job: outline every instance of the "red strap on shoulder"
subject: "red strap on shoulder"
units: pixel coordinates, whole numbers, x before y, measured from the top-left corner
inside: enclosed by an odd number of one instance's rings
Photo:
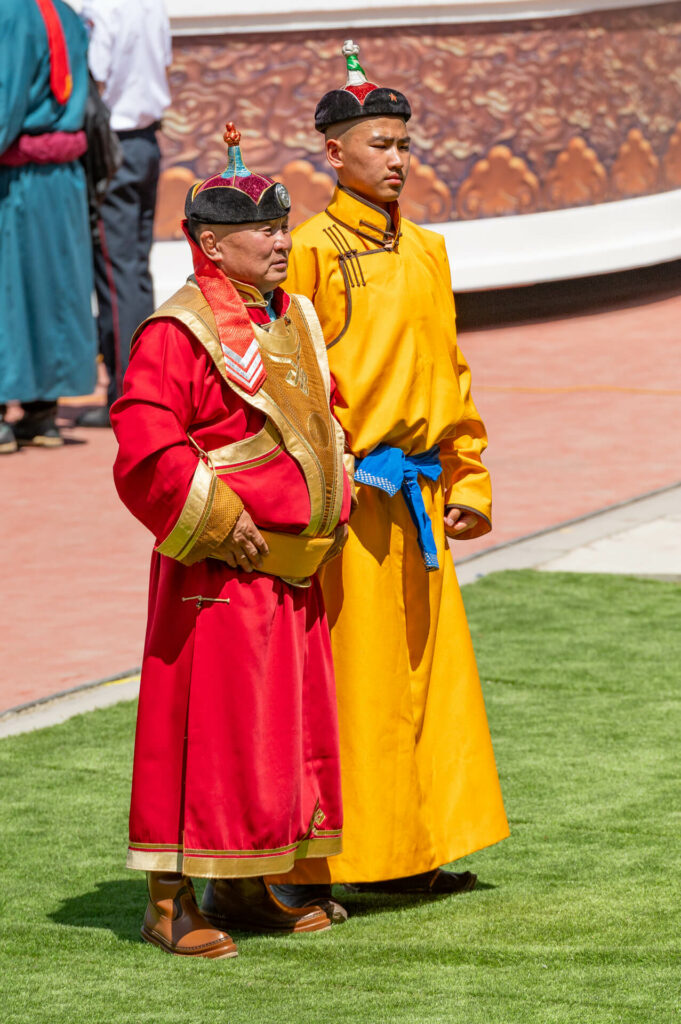
[[[184,221],[183,231],[191,247],[195,277],[198,285],[213,312],[224,357],[227,376],[252,396],[260,387],[267,376],[254,335],[251,320],[242,301],[233,285],[216,265],[206,257],[191,237]]]
[[[50,60],[50,86],[55,97],[60,104],[65,104],[71,95],[73,85],[67,46],[61,21],[53,4],[52,0],[36,0],[46,28]]]

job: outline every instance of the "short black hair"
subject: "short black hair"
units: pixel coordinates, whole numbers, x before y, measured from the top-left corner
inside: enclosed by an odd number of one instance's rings
[[[198,245],[201,233],[209,226],[198,219],[191,216],[187,218],[187,230],[194,242]]]

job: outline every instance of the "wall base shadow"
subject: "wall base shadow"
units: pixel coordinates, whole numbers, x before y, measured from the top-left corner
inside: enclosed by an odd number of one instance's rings
[[[681,259],[665,263],[587,277],[455,294],[457,307],[457,325],[460,331],[467,332],[493,327],[508,326],[540,320],[556,320],[645,305],[678,295],[681,288]]]

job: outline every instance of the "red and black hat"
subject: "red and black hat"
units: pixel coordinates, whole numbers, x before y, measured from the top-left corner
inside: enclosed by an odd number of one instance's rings
[[[223,137],[228,147],[228,164],[224,171],[192,186],[188,192],[185,204],[185,216],[191,221],[209,224],[235,224],[280,219],[290,211],[290,196],[285,186],[269,177],[252,172],[244,164],[240,148],[240,133],[230,121]]]
[[[407,122],[411,116],[411,109],[408,101],[402,93],[394,89],[379,87],[367,81],[366,75],[358,60],[359,46],[351,40],[346,40],[343,45],[342,52],[346,59],[348,74],[347,82],[343,88],[331,91],[325,94],[318,104],[315,113],[315,128],[322,133],[330,126],[342,121],[372,117],[397,116]]]

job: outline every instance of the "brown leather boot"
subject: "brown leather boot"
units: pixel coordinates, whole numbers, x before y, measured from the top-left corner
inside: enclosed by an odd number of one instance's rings
[[[324,930],[331,926],[330,918],[317,906],[298,908],[288,907],[276,898],[262,877],[209,880],[204,891],[201,907],[202,914],[218,928],[227,927],[249,931],[284,932],[294,933]]]
[[[173,873],[148,872],[147,879],[150,898],[141,930],[142,938],[170,953],[178,955],[211,958],[233,957],[237,955],[237,947],[229,935],[213,927],[201,914],[197,906],[193,883],[189,878]]]

